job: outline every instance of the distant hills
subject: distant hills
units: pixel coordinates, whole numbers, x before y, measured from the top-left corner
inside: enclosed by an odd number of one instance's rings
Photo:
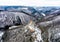
[[[60,10],[60,7],[37,7],[25,6],[0,6],[0,10],[9,11],[22,11],[22,10],[28,13],[35,14],[36,12],[40,14],[43,13],[47,15],[57,10]]]

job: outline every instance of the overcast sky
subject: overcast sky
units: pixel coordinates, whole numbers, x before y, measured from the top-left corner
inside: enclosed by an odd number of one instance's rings
[[[26,6],[60,6],[60,0],[0,0],[0,5],[4,5],[2,6],[7,5],[5,6],[9,5],[13,5]]]

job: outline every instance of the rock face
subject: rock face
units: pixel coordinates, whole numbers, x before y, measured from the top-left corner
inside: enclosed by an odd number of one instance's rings
[[[27,24],[29,25],[24,26],[20,26],[16,27],[16,29],[7,30],[6,33],[7,36],[6,37],[4,40],[4,42],[43,42],[41,35],[41,30],[35,26],[35,24],[31,22],[32,23]]]
[[[60,25],[58,26],[54,26],[54,27],[49,29],[48,31],[49,35],[48,37],[49,37],[48,41],[51,42],[60,42]]]
[[[6,31],[6,38],[4,38],[4,42],[24,42],[24,31],[23,27],[18,27],[17,29],[9,30]]]
[[[44,39],[45,42],[47,42],[45,41],[50,42],[60,42],[60,34],[59,36],[60,32],[60,15],[58,14],[55,15],[55,14],[50,15],[52,14],[49,15],[43,18],[44,21],[42,21],[39,23],[38,24],[40,28],[42,31],[42,35]],[[47,41],[47,40],[48,40],[49,41]]]

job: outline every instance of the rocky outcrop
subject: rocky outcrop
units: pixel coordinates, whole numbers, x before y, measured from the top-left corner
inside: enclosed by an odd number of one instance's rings
[[[28,25],[24,26],[17,26],[16,28],[14,27],[10,27],[10,30],[7,30],[6,33],[6,38],[4,38],[4,42],[43,42],[41,34],[41,30],[39,28],[38,29],[34,23],[30,22]]]
[[[57,37],[59,35],[60,36],[59,34],[60,33],[59,29],[60,30],[60,15],[57,14],[56,16],[55,14],[49,15],[43,18],[44,21],[41,21],[40,23],[37,24],[39,25],[40,28],[42,30],[42,36],[43,36],[45,42],[47,41],[47,42],[56,42],[57,39],[57,42],[59,42],[60,40],[59,39],[60,37]],[[57,34],[55,35],[55,33]],[[53,37],[51,38],[51,36]],[[53,36],[52,36],[53,35]],[[48,40],[48,41],[47,40]]]

